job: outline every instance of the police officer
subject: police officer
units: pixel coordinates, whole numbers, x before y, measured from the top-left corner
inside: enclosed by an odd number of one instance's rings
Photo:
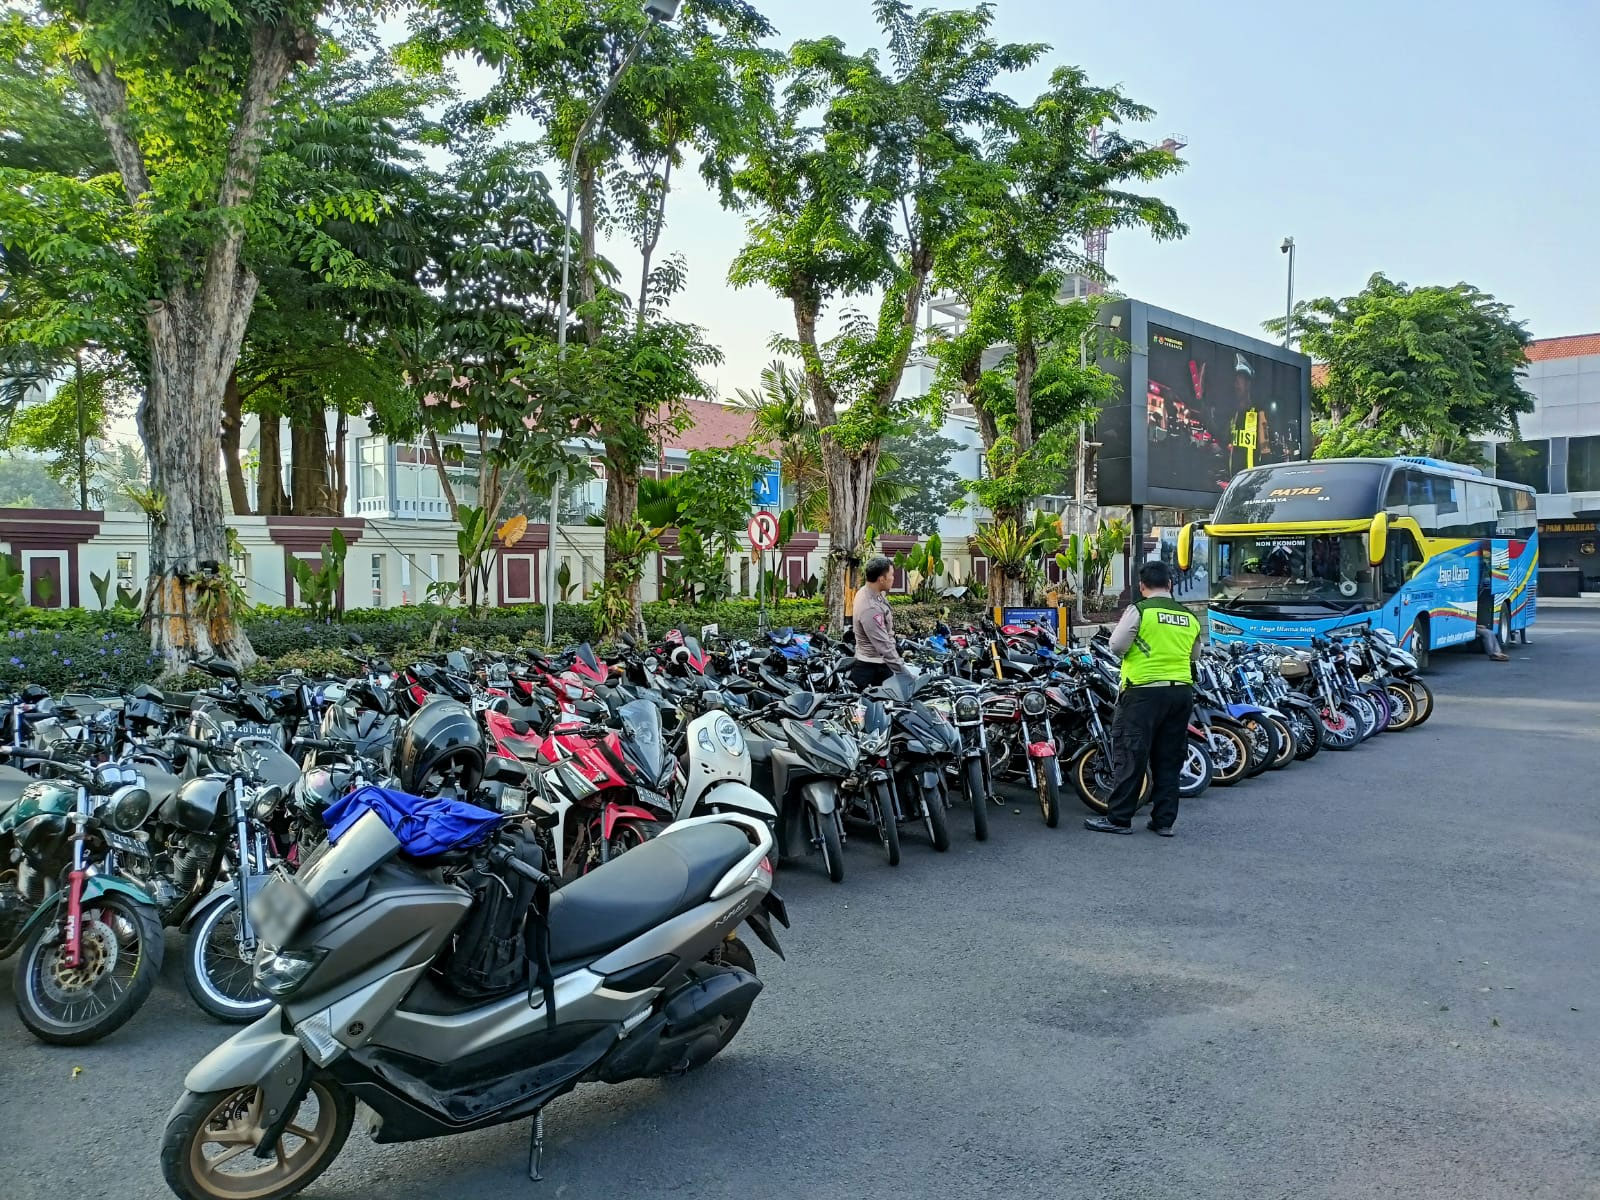
[[[1088,819],[1084,825],[1091,831],[1130,834],[1147,764],[1153,781],[1151,816],[1147,828],[1160,836],[1171,837],[1179,806],[1179,774],[1187,751],[1187,728],[1193,703],[1192,664],[1200,650],[1198,618],[1171,597],[1171,570],[1158,561],[1145,563],[1138,572],[1141,601],[1127,609],[1110,637],[1110,647],[1121,659],[1121,690],[1112,729],[1117,761],[1117,777],[1106,816]]]

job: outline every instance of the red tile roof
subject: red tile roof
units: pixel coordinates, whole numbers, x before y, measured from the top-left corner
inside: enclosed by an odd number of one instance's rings
[[[1538,361],[1573,358],[1600,355],[1600,333],[1582,335],[1575,335],[1533,340],[1527,348],[1527,355],[1530,361]]]
[[[687,402],[687,411],[693,422],[686,430],[667,439],[666,449],[685,451],[728,448],[742,442],[749,436],[754,416],[749,410],[711,402],[691,400]]]

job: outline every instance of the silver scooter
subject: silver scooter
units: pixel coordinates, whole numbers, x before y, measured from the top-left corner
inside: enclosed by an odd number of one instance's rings
[[[772,891],[773,836],[764,822],[735,813],[689,819],[549,895],[547,973],[494,1000],[469,999],[441,987],[430,967],[447,951],[473,900],[458,878],[468,863],[405,860],[394,833],[369,811],[334,843],[322,846],[296,876],[277,875],[255,896],[251,910],[260,943],[254,979],[279,1005],[194,1065],[167,1123],[161,1154],[167,1184],[184,1200],[293,1195],[317,1177],[343,1148],[359,1101],[368,1133],[377,1143],[410,1142],[534,1117],[529,1174],[539,1179],[545,1105],[579,1084],[679,1074],[707,1063],[737,1035],[761,989],[749,950],[734,934],[744,922],[780,957],[769,916],[788,926],[784,904]],[[499,842],[465,856],[547,887],[545,875]]]

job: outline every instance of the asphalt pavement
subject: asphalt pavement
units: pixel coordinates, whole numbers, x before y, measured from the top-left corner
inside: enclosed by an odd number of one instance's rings
[[[1060,830],[1046,830],[1031,806],[1008,805],[981,846],[958,810],[954,846],[941,856],[909,829],[903,865],[891,870],[873,844],[851,844],[843,885],[804,870],[779,874],[792,917],[785,964],[754,946],[767,988],[744,1032],[716,1062],[686,1079],[582,1089],[549,1108],[545,1183],[524,1178],[528,1122],[448,1140],[375,1148],[359,1132],[307,1197],[459,1198],[911,1198],[1471,1198],[1600,1196],[1600,845],[1593,806],[1600,753],[1600,612],[1549,611],[1506,666],[1460,653],[1435,656],[1436,714],[1427,725],[1186,802],[1173,840],[1088,834],[1073,801]],[[157,1142],[187,1067],[228,1034],[189,1002],[175,940],[157,991],[143,1011],[107,1042],[73,1051],[37,1044],[14,1017],[9,962],[0,981],[0,1194],[11,1200],[164,1197]]]

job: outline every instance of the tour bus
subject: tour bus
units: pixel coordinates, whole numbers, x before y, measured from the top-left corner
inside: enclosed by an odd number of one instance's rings
[[[1492,588],[1494,620],[1504,644],[1526,631],[1535,618],[1538,551],[1535,494],[1531,487],[1488,478],[1475,469],[1426,458],[1401,457],[1382,459],[1334,459],[1276,464],[1243,471],[1231,480],[1210,522],[1182,527],[1178,541],[1179,572],[1208,577],[1210,634],[1218,641],[1257,640],[1305,644],[1312,636],[1363,623],[1393,632],[1424,666],[1430,650],[1474,640],[1479,609],[1480,579],[1487,577]]]

